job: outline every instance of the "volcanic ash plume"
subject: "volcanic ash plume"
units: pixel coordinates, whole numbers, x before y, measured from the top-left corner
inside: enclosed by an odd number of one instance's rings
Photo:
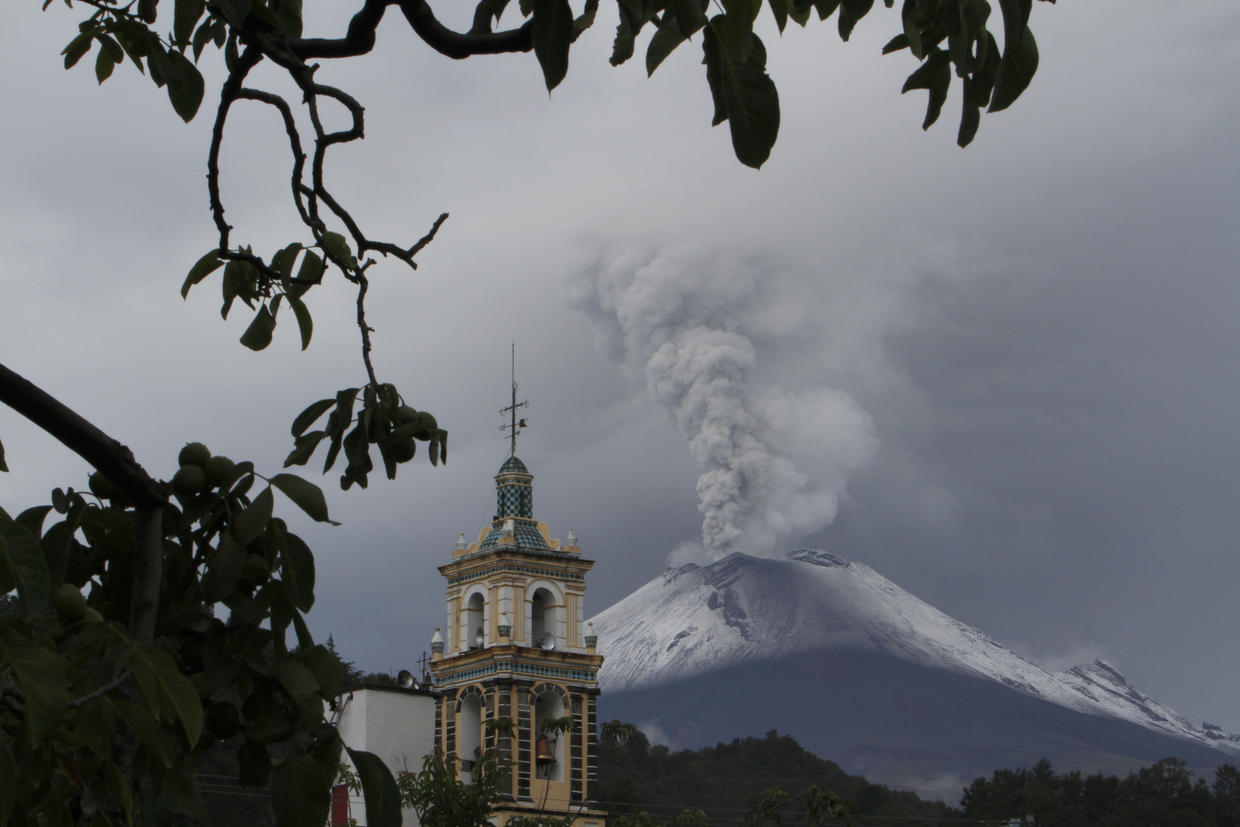
[[[877,445],[871,418],[843,391],[822,387],[800,387],[790,390],[754,383],[761,368],[757,341],[774,351],[769,342],[779,330],[778,280],[758,266],[730,257],[711,257],[687,247],[649,256],[630,252],[579,278],[577,304],[592,314],[600,325],[600,350],[636,378],[643,379],[649,394],[666,409],[688,439],[690,452],[701,469],[696,489],[703,518],[701,544],[712,560],[737,550],[766,555],[781,543],[794,542],[833,521],[850,474],[871,457]],[[790,329],[804,324],[802,314],[789,314],[787,335],[804,338],[805,331]]]

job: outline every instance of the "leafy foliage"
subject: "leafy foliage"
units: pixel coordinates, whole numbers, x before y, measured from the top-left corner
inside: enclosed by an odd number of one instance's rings
[[[1168,758],[1120,778],[1095,773],[1084,777],[1077,770],[1057,775],[1045,758],[1029,769],[995,771],[990,778],[977,778],[965,789],[962,803],[966,817],[981,819],[994,819],[1033,814],[1039,822],[1074,827],[1089,825],[1149,827],[1156,825],[1181,825],[1185,827],[1220,827],[1240,823],[1240,771],[1228,763],[1217,768],[1213,784],[1192,775],[1182,760]]]
[[[435,754],[426,757],[421,770],[413,772],[406,768],[396,774],[402,806],[414,809],[421,824],[427,827],[485,827],[499,788],[506,777],[507,770],[494,755],[484,755],[474,763],[471,780],[468,784],[461,777],[455,757]]]
[[[237,737],[241,784],[269,788],[279,824],[305,824],[326,818],[328,782],[343,749],[335,729],[325,722],[325,709],[341,691],[347,672],[335,654],[312,640],[302,615],[314,602],[314,561],[305,545],[274,512],[274,491],[280,491],[314,520],[329,521],[322,495],[315,485],[286,473],[264,479],[248,462],[234,463],[193,442],[183,450],[171,497],[154,516],[158,577],[152,639],[139,640],[121,620],[139,610],[144,596],[134,572],[141,564],[144,512],[102,474],[91,477],[92,493],[56,489],[51,505],[29,509],[14,517],[0,510],[0,593],[14,591],[16,599],[0,620],[0,823],[58,823],[125,824],[159,811],[198,815],[203,808],[193,780],[193,760],[223,740]],[[373,772],[374,757],[353,753],[353,757],[374,800],[381,801],[384,779]],[[290,649],[285,639],[290,633],[299,645]]]

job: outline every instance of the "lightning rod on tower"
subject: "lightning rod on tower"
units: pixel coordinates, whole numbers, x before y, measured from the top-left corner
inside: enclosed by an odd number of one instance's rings
[[[515,451],[518,434],[527,427],[525,418],[517,419],[517,411],[529,405],[528,400],[517,401],[517,391],[518,387],[515,377],[515,341],[511,346],[511,404],[499,410],[501,416],[507,415],[509,422],[499,426],[500,432],[508,432],[507,436],[510,441],[510,456],[515,457]]]

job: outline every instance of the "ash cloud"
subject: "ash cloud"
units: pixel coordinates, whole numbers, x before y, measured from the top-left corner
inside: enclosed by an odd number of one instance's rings
[[[768,556],[783,543],[794,542],[834,521],[851,474],[870,460],[878,446],[872,419],[846,391],[814,381],[778,382],[763,379],[788,374],[775,352],[790,341],[815,342],[813,317],[804,304],[789,303],[773,266],[732,254],[712,254],[687,246],[657,251],[628,250],[581,272],[571,285],[573,303],[588,313],[597,325],[599,351],[644,388],[686,436],[690,453],[701,470],[696,488],[703,520],[700,540],[681,543],[668,561],[678,565],[698,558],[717,559],[735,551]]]

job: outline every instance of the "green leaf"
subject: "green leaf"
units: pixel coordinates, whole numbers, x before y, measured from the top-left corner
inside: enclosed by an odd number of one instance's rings
[[[300,284],[292,285],[287,291],[297,296],[301,296],[313,284],[321,283],[323,274],[326,268],[326,264],[318,254],[311,250],[307,250],[299,268],[296,278]]]
[[[283,465],[287,467],[306,464],[319,443],[326,435],[326,431],[314,431],[296,438],[294,448],[285,459]]]
[[[223,305],[221,309],[221,316],[226,319],[235,298],[240,297],[249,306],[253,306],[252,301],[256,294],[257,269],[251,262],[238,260],[230,260],[224,268],[222,284]]]
[[[298,325],[302,350],[307,349],[312,337],[313,327],[312,317],[305,303],[298,297],[292,293],[285,292],[285,296],[294,313]]]
[[[249,15],[253,0],[216,0],[216,5],[224,19],[234,28],[241,28],[245,20]]]
[[[375,827],[398,827],[401,823],[401,796],[395,781],[390,771],[381,759],[371,753],[346,747],[350,759],[356,769],[363,788],[366,806],[366,824]]]
[[[28,618],[41,613],[47,605],[51,587],[46,560],[42,552],[37,535],[18,522],[0,518],[0,566],[6,570],[6,579],[17,589],[18,597],[23,612]]]
[[[326,821],[330,802],[330,790],[331,778],[325,769],[311,757],[301,752],[294,752],[273,770],[271,777],[271,801],[278,825],[292,827],[322,824]]]
[[[359,422],[355,428],[345,437],[344,442],[345,455],[350,465],[360,468],[370,465],[369,454],[369,443],[363,423]]]
[[[201,257],[190,270],[181,288],[181,294],[183,299],[187,298],[188,293],[193,286],[201,282],[211,273],[224,264],[224,260],[219,258],[218,251],[213,249]]]
[[[554,89],[566,75],[572,36],[573,13],[568,0],[534,0],[531,33],[535,55],[542,69],[548,91]]]
[[[169,99],[176,113],[187,123],[194,118],[203,98],[204,92],[204,80],[196,66],[183,53],[173,51],[167,54],[166,75]]]
[[[346,388],[337,392],[336,398],[337,404],[335,412],[336,421],[335,428],[330,427],[326,430],[330,433],[335,432],[343,434],[352,420],[352,414],[359,388]]]
[[[303,248],[299,243],[294,242],[277,252],[271,259],[271,269],[278,273],[281,278],[287,278],[291,275],[292,267],[298,254]]]
[[[838,22],[839,33],[842,40],[848,40],[857,22],[871,10],[874,0],[842,0]]]
[[[190,679],[179,671],[176,664],[168,653],[152,644],[136,646],[129,662],[141,692],[149,707],[160,712],[161,716],[169,720],[179,720],[191,747],[196,745],[201,734],[203,719],[203,709],[198,695]]]
[[[64,56],[64,65],[66,69],[72,68],[90,49],[93,38],[93,33],[83,32],[73,39],[65,48],[62,52]]]
[[[776,87],[765,71],[766,51],[759,37],[753,34],[752,50],[747,60],[738,62],[723,44],[719,34],[720,16],[716,16],[707,28],[704,43],[708,80],[714,93],[716,89],[716,119],[722,102],[729,122],[734,151],[738,159],[747,166],[758,168],[767,160],[778,133],[780,115]]]
[[[328,516],[327,504],[322,490],[316,485],[296,475],[288,473],[279,473],[270,478],[270,483],[279,489],[309,516],[317,522],[332,522]]]
[[[164,730],[144,707],[122,700],[116,699],[114,704],[132,734],[157,757],[160,764],[166,768],[172,766],[177,756],[177,748]]]
[[[231,531],[238,543],[244,546],[263,535],[272,516],[274,499],[269,485],[257,496],[249,506],[232,520]]]
[[[260,306],[253,320],[240,338],[240,343],[252,350],[259,351],[264,349],[271,343],[275,324],[275,318],[265,304]]]
[[[304,612],[310,610],[314,602],[315,566],[312,552],[300,538],[290,533],[285,535],[282,553],[281,573],[289,598],[296,608]]]
[[[119,44],[111,38],[101,34],[98,38],[101,47],[96,59],[95,70],[98,84],[102,84],[112,73],[117,63],[122,62],[126,54]]]
[[[960,147],[965,147],[971,142],[977,131],[980,121],[980,109],[979,102],[975,101],[975,95],[972,90],[975,83],[966,77],[961,79],[964,92],[962,96],[962,111],[960,124],[958,132],[957,142]]]
[[[1014,42],[1010,39],[1005,39],[1005,46],[995,82],[995,86],[988,111],[993,112],[1001,111],[1010,106],[1029,85],[1039,63],[1039,55],[1035,40],[1031,30],[1025,28],[1020,39]],[[1005,26],[1008,17],[1004,14]]]
[[[320,689],[318,682],[311,671],[303,664],[291,659],[284,659],[275,664],[274,675],[284,689],[291,697],[296,698],[307,695],[317,695]]]
[[[195,28],[205,9],[205,0],[175,0],[173,35],[178,44],[186,44],[192,36]]]
[[[211,40],[214,27],[210,17],[198,27],[193,37],[192,50],[195,62],[197,62],[206,46]]]
[[[218,547],[208,561],[208,567],[201,580],[202,597],[210,603],[219,602],[234,591],[245,568],[246,549],[234,539],[232,533],[226,530],[222,532]]]
[[[923,129],[927,129],[937,120],[947,96],[951,78],[950,57],[946,51],[935,48],[921,66],[908,77],[902,89],[902,93],[915,89],[927,89],[929,93],[926,116],[923,122]]]
[[[58,657],[27,636],[13,624],[0,621],[0,661],[15,674],[25,698],[26,728],[31,745],[37,748],[57,727],[67,708],[66,664]]]
[[[322,246],[325,252],[337,265],[350,268],[358,266],[346,239],[342,234],[334,232],[325,232],[322,237]]]
[[[761,6],[761,0],[725,0],[724,6],[727,11],[722,17],[722,26],[714,28],[733,57],[742,62],[748,58],[752,49],[753,25]]]
[[[336,398],[327,398],[311,404],[299,414],[295,418],[292,424],[291,432],[294,437],[302,435],[307,428],[331,408],[339,402]]]
[[[792,4],[791,0],[768,0],[768,4],[776,21],[778,30],[782,34],[785,29]]]
[[[625,62],[632,56],[634,51],[636,30],[640,25],[640,21],[636,21],[632,18],[625,3],[621,1],[619,11],[619,20],[613,44],[613,51],[609,61],[612,66],[617,66]]]
[[[305,664],[313,673],[325,697],[334,697],[339,695],[348,679],[348,670],[340,660],[338,656],[322,645],[303,646],[303,656]]]
[[[278,27],[284,36],[290,40],[295,40],[300,38],[302,34],[302,0],[274,0],[272,7],[278,23]]]
[[[649,77],[674,49],[687,40],[694,30],[686,33],[684,24],[670,14],[665,17],[648,44],[646,55],[646,68]]]

